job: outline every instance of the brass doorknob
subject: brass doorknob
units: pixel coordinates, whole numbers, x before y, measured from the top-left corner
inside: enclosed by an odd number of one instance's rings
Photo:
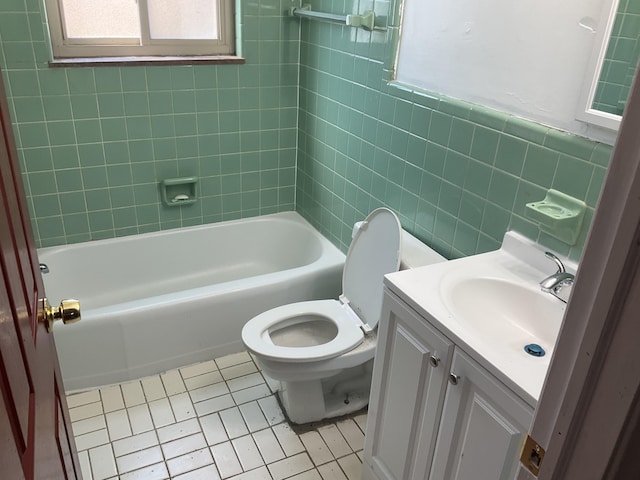
[[[62,300],[59,307],[53,307],[45,297],[44,302],[44,314],[40,320],[45,323],[47,331],[51,332],[53,324],[56,320],[62,320],[64,324],[75,323],[81,319],[80,302],[74,299],[70,299]]]

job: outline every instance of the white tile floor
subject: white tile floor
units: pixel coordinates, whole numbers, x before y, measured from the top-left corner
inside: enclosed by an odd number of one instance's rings
[[[67,397],[84,480],[166,480],[213,480],[224,479],[247,480],[360,480],[366,413],[330,423],[298,435],[286,423],[275,397],[250,355],[243,352],[134,381],[71,395]]]

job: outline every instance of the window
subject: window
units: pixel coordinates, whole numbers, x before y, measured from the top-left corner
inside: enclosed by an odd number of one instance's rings
[[[59,58],[167,56],[232,55],[234,51],[233,16],[233,0],[46,0],[54,57]]]
[[[602,25],[600,12],[605,1],[564,0],[516,1],[494,0],[403,0],[403,7],[399,53],[397,60],[396,80],[401,83],[476,104],[482,105],[580,135],[585,135],[584,125],[575,120],[575,112],[584,75],[584,71],[595,35]]]

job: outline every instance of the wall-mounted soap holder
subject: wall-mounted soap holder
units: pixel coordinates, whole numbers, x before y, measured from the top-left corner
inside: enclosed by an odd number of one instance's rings
[[[526,204],[525,212],[526,216],[538,222],[541,230],[546,233],[570,245],[574,245],[579,235],[587,205],[582,201],[558,191],[550,189],[543,200]]]
[[[190,205],[197,201],[197,187],[198,177],[185,177],[183,178],[174,178],[162,180],[160,185],[163,203],[170,207]]]

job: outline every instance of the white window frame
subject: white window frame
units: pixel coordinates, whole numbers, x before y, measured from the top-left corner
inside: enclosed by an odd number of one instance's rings
[[[141,34],[140,43],[138,39],[100,38],[66,38],[64,28],[62,0],[45,0],[54,59],[78,58],[178,56],[223,56],[234,55],[235,49],[234,24],[234,0],[216,0],[218,7],[218,25],[219,39],[150,39],[150,33],[147,0],[137,0],[140,12]]]

